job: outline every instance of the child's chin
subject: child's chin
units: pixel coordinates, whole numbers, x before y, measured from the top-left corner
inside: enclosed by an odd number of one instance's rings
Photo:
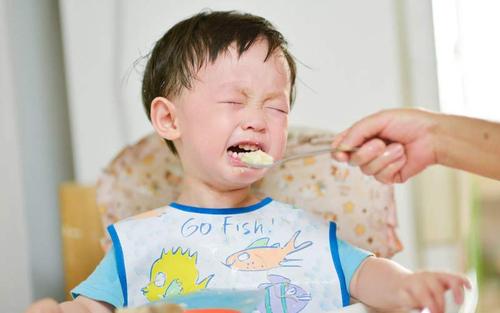
[[[258,170],[241,167],[234,169],[234,176],[232,177],[232,181],[237,185],[241,187],[245,187],[250,185],[258,181],[264,177],[266,171],[264,170]]]

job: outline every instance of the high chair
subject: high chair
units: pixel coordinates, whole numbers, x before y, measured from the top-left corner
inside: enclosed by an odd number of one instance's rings
[[[391,257],[403,248],[395,232],[397,224],[393,187],[381,184],[372,178],[363,175],[360,170],[334,161],[329,154],[291,161],[269,171],[264,178],[253,186],[256,192],[268,195],[275,199],[309,210],[337,223],[338,236],[347,242],[370,251],[378,256]],[[179,160],[168,149],[163,139],[152,133],[135,144],[124,148],[112,162],[106,167],[98,181],[96,190],[97,204],[103,228],[124,218],[155,208],[163,206],[176,199],[182,175],[182,171]],[[289,131],[286,155],[329,146],[333,136],[331,132],[314,129],[296,128],[292,127]],[[367,308],[358,303],[338,312],[368,312]],[[109,240],[105,237],[101,242],[104,249],[108,248]]]

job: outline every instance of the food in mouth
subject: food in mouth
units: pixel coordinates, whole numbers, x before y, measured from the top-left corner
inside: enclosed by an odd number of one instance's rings
[[[263,151],[260,146],[251,144],[240,144],[232,146],[228,149],[228,154],[233,157],[239,159],[246,164],[250,166],[262,166],[270,165],[274,162],[273,157]]]
[[[261,150],[257,150],[259,151],[249,152],[251,153],[246,153],[241,157],[241,161],[248,165],[252,166],[253,165],[257,166],[261,165],[260,166],[264,165],[265,166],[273,164],[273,157],[269,155]]]

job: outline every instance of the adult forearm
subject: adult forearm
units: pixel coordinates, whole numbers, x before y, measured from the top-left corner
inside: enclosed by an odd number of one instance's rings
[[[436,139],[437,159],[438,163],[447,166],[490,177],[496,179],[500,179],[500,123],[491,122],[483,120],[461,116],[447,115],[440,115],[436,117],[438,120],[434,135]]]

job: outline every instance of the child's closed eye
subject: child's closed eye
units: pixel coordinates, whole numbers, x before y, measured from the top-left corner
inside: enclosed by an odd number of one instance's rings
[[[225,101],[220,101],[220,103],[230,104],[235,105],[243,105],[244,103],[243,101],[239,100],[223,100]]]
[[[288,107],[283,105],[268,105],[264,107],[267,109],[269,109],[280,113],[287,114],[289,113]]]

